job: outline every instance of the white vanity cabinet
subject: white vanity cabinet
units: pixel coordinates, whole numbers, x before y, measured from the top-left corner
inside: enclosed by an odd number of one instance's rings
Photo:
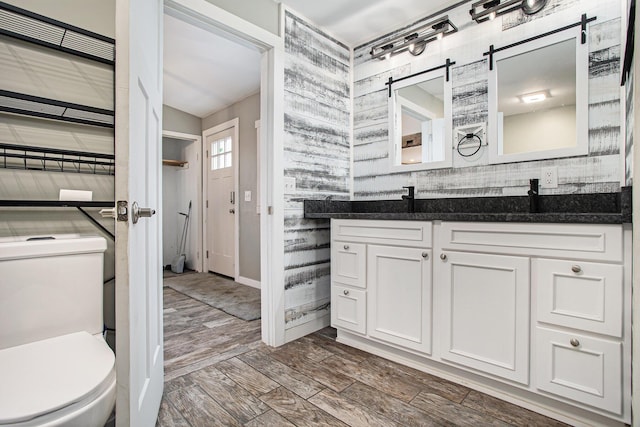
[[[366,245],[349,241],[334,240],[331,248],[332,270],[332,276],[331,299],[332,303],[331,318],[332,326],[364,334],[366,329]]]
[[[367,323],[369,336],[427,354],[431,354],[431,303],[432,297],[431,250],[424,248],[412,248],[377,245],[368,245],[367,270],[369,299],[368,304]]]
[[[332,263],[331,284],[332,306],[332,326],[340,328],[407,349],[427,354],[431,353],[431,328],[432,272],[431,266],[432,224],[427,222],[369,221],[332,220]]]
[[[490,254],[482,254],[467,252],[443,251],[436,262],[440,263],[441,275],[437,285],[442,288],[441,325],[442,359],[524,384],[529,383],[529,327],[530,287],[529,258]]]
[[[622,225],[344,220],[333,219],[332,224],[332,323],[338,330],[338,340],[405,364],[461,383],[572,423],[577,420],[584,425],[623,425],[631,421],[631,229]]]

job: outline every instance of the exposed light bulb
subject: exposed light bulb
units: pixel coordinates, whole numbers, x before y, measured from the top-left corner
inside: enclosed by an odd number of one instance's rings
[[[437,39],[440,40],[443,38],[443,33],[438,33],[437,35]]]
[[[391,58],[391,52],[389,52],[385,54],[384,57],[384,58],[388,60],[389,59]]]
[[[489,20],[494,20],[496,17],[496,12],[494,11],[495,12],[491,12],[488,17],[489,17]]]

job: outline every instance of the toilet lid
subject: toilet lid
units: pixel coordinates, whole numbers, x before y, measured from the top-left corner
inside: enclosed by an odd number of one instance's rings
[[[112,377],[110,373],[114,370],[115,356],[104,340],[97,338],[86,332],[79,332],[0,350],[0,416],[0,424],[4,424],[22,422],[59,409],[79,401],[86,397]]]

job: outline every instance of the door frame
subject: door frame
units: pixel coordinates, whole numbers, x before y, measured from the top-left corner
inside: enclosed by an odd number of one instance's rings
[[[280,4],[280,34],[276,35],[231,13],[204,0],[165,0],[165,13],[189,23],[232,39],[248,47],[257,49],[262,52],[261,67],[260,115],[261,119],[260,178],[261,291],[262,340],[268,345],[276,347],[285,343],[284,292],[284,171],[283,167],[284,105],[284,43],[283,6]]]
[[[202,149],[203,145],[202,135],[177,132],[163,129],[162,132],[162,137],[167,137],[178,140],[185,141],[190,141],[195,144],[195,151],[201,155],[202,155],[203,151]],[[206,271],[202,269],[203,265],[202,261],[204,258],[204,252],[201,252],[203,245],[202,240],[203,228],[203,220],[198,220],[196,226],[197,226],[197,230],[196,234],[197,238],[195,246],[198,250],[199,253],[196,254],[196,260],[193,264],[197,272]],[[202,211],[201,207],[204,205],[202,196],[203,176],[202,162],[196,161],[191,167],[197,167],[196,174],[198,178],[196,183],[197,187],[196,192],[198,196],[193,210],[198,212]],[[190,220],[190,227],[194,222]]]
[[[205,201],[202,205],[202,241],[202,272],[209,272],[207,255],[208,235],[210,226],[207,222],[207,217],[208,183],[210,170],[209,163],[209,157],[207,153],[209,147],[206,143],[206,138],[217,133],[233,128],[233,151],[232,162],[234,170],[233,173],[233,179],[234,185],[233,189],[235,196],[234,233],[233,237],[234,243],[234,281],[239,281],[239,218],[240,216],[239,189],[239,117],[233,119],[207,129],[203,130],[202,135],[202,188],[202,200]]]

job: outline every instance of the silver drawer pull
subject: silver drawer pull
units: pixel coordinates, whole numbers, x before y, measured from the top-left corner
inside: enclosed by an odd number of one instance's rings
[[[570,341],[570,343],[573,347],[577,347],[580,346],[580,343],[578,339],[574,338],[573,337]]]
[[[349,295],[349,291],[345,289],[343,292],[343,294],[346,295],[344,296]]]
[[[447,259],[447,255],[443,253],[440,255],[440,259],[444,261],[445,260]]]
[[[422,256],[424,259],[428,259],[429,255],[428,252],[422,252]]]
[[[571,268],[571,270],[575,273],[580,273],[582,271],[581,266],[577,265],[573,265]]]
[[[349,245],[345,245],[343,246],[344,250],[349,250]]]

